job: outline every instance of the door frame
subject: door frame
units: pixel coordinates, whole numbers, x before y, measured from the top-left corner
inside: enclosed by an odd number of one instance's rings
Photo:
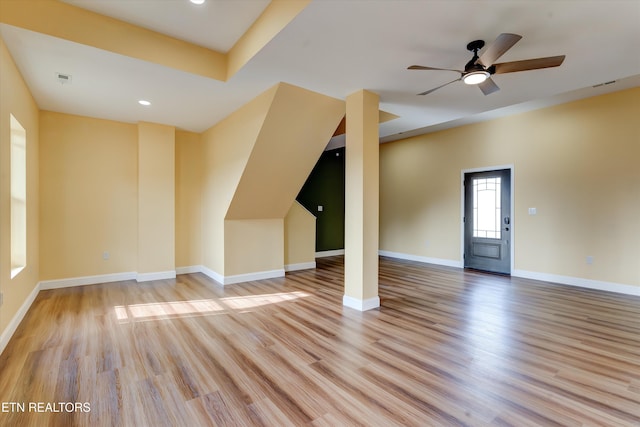
[[[460,264],[464,269],[465,237],[465,226],[464,222],[465,210],[465,187],[464,189],[465,174],[469,173],[482,172],[510,169],[510,179],[511,183],[510,188],[510,229],[511,233],[510,250],[510,259],[509,274],[512,274],[514,270],[515,238],[516,223],[515,219],[514,194],[515,185],[514,164],[509,164],[507,165],[500,165],[466,169],[461,170],[460,181],[460,240]]]

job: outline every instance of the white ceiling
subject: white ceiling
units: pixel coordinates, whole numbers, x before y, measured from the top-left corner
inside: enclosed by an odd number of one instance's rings
[[[395,0],[315,0],[229,81],[222,82],[2,24],[0,32],[41,109],[129,122],[146,121],[158,122],[201,133],[280,80],[341,99],[353,92],[365,88],[381,95],[381,109],[401,117],[380,125],[380,134],[383,141],[547,105],[640,85],[640,0],[563,1]],[[67,2],[220,51],[227,51],[265,7],[265,0],[210,0],[202,6],[193,6],[186,0],[75,0]],[[465,44],[479,38],[489,43],[503,32],[517,33],[524,37],[497,62],[502,62],[566,54],[562,67],[493,76],[501,90],[485,97],[478,88],[457,82],[424,97],[416,94],[459,77],[456,73],[444,71],[411,71],[406,68],[413,64],[459,69],[472,57]],[[55,78],[56,71],[72,75],[73,83],[62,85]],[[150,99],[152,107],[138,106],[137,99]],[[592,88],[592,86],[616,80],[614,84]]]

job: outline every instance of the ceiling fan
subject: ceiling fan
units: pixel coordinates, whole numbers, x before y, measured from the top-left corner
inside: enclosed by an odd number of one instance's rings
[[[467,50],[473,52],[473,57],[465,66],[464,71],[460,70],[414,65],[407,68],[411,70],[425,70],[452,71],[460,73],[460,77],[442,85],[418,94],[419,95],[426,95],[452,83],[462,80],[465,84],[477,85],[484,94],[488,95],[500,89],[492,79],[490,75],[554,67],[560,66],[565,59],[564,55],[524,60],[502,63],[493,63],[520,40],[522,36],[515,34],[502,33],[492,42],[479,57],[477,52],[485,46],[484,40],[477,40],[470,42],[467,46]]]

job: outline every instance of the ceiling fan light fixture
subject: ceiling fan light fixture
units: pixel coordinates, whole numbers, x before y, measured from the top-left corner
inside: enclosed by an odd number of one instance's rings
[[[488,78],[490,77],[490,73],[482,70],[483,71],[474,71],[467,74],[463,77],[463,82],[466,84],[471,85],[475,85],[479,84],[483,82]]]

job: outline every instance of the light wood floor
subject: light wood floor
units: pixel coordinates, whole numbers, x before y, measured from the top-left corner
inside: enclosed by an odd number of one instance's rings
[[[103,426],[296,425],[332,426],[349,425],[383,426],[404,425],[431,426],[485,425],[542,426],[640,426],[640,298],[381,258],[380,280],[381,308],[363,313],[342,307],[343,266],[341,257],[318,259],[318,269],[288,274],[285,278],[220,287],[201,274],[183,275],[174,280],[144,283],[122,282],[41,292],[0,359],[0,402],[24,402],[26,410],[0,413],[1,426]],[[89,402],[90,412],[29,413],[28,402]]]

